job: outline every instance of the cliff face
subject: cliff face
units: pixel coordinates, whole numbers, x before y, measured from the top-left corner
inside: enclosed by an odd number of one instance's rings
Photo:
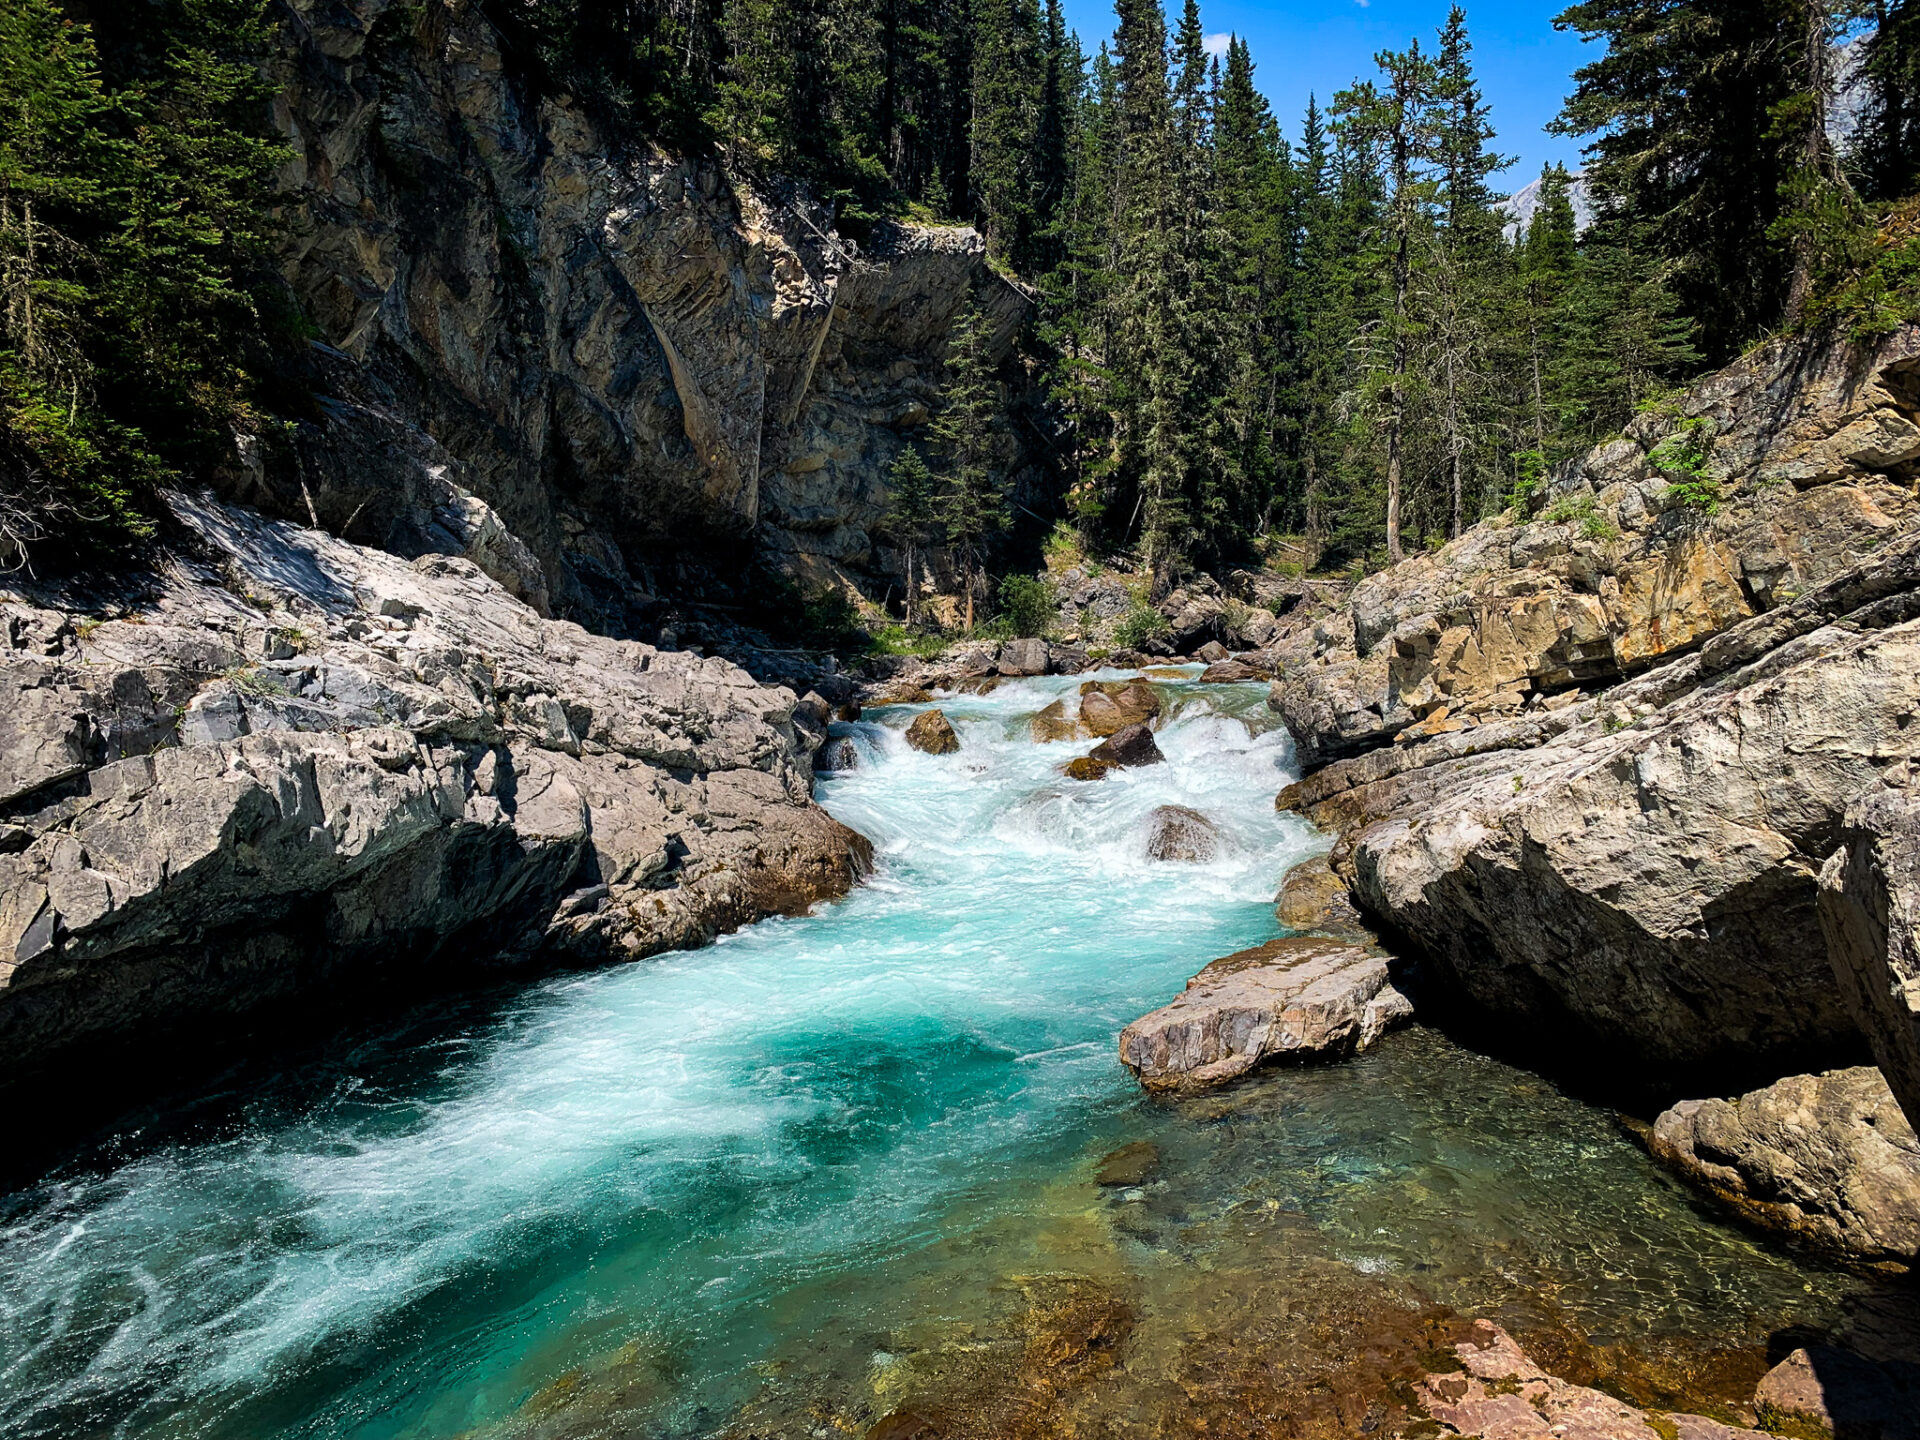
[[[881,225],[862,247],[836,235],[804,198],[775,199],[735,188],[717,166],[641,152],[600,130],[586,109],[564,96],[538,96],[519,80],[497,34],[471,0],[286,0],[275,118],[293,153],[284,175],[285,272],[321,339],[311,363],[320,406],[297,430],[291,462],[264,450],[230,488],[234,497],[406,555],[465,552],[528,601],[606,628],[628,625],[643,561],[700,539],[752,537],[779,562],[802,573],[869,566],[888,464],[930,413],[949,321],[977,290],[1006,347],[1026,312],[1026,296],[990,271],[975,231]]]
[[[1818,872],[1839,841],[1849,800],[1916,755],[1920,678],[1920,552],[1910,471],[1920,451],[1914,379],[1920,332],[1910,330],[1871,350],[1772,345],[1703,383],[1568,470],[1532,521],[1499,520],[1360,585],[1340,606],[1289,621],[1273,696],[1315,772],[1281,798],[1342,833],[1334,858],[1364,910],[1427,953],[1479,1015],[1571,1062],[1588,1059],[1621,1088],[1722,1094],[1730,1077],[1763,1079],[1865,1054],[1857,1017],[1830,966],[1816,905]],[[1683,503],[1684,487],[1707,481],[1719,496],[1713,510]]]

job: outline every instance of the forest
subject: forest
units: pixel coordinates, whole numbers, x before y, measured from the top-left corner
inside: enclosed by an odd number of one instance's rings
[[[853,237],[888,218],[975,224],[994,264],[1036,297],[1020,368],[1041,378],[1058,514],[1091,552],[1125,557],[1168,585],[1187,569],[1255,559],[1300,536],[1330,563],[1388,563],[1529,497],[1548,473],[1696,374],[1789,327],[1882,333],[1920,313],[1920,0],[1581,0],[1551,22],[1597,41],[1555,125],[1583,143],[1592,225],[1579,228],[1565,170],[1548,170],[1531,225],[1511,227],[1492,182],[1508,165],[1475,75],[1469,18],[1460,7],[1296,118],[1271,114],[1243,41],[1209,55],[1198,0],[1171,20],[1157,3],[1117,0],[1115,32],[1095,43],[1067,31],[1057,0],[541,0],[483,0],[529,90],[577,95],[622,142],[713,155],[753,182],[804,185]],[[215,463],[226,438],[275,410],[275,354],[303,333],[271,265],[271,178],[278,158],[260,66],[273,9],[254,0],[163,0],[96,37],[83,5],[15,0],[0,23],[0,526],[13,561],[137,537],[152,488]],[[896,543],[949,548],[969,576],[1003,565],[1008,504],[1001,383],[966,318],[954,333],[946,408],[894,475]],[[1826,121],[1843,86],[1859,121],[1837,136]]]

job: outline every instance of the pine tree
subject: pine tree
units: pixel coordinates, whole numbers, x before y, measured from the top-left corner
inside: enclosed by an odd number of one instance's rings
[[[917,448],[909,445],[900,452],[889,471],[887,526],[901,549],[905,623],[910,629],[916,623],[919,591],[918,557],[936,519],[934,479],[930,470]]]
[[[1868,37],[1862,63],[1869,86],[1869,108],[1854,157],[1863,192],[1870,200],[1891,201],[1920,191],[1920,0],[1877,0],[1873,7],[1874,32]]]
[[[975,51],[971,175],[979,216],[994,256],[1024,269],[1030,264],[1037,225],[1036,139],[1040,117],[1043,65],[1039,16],[1032,0],[975,0]]]
[[[944,407],[932,430],[942,453],[944,474],[935,510],[961,574],[965,597],[964,625],[969,633],[974,628],[976,600],[983,583],[987,546],[992,536],[1009,525],[1009,502],[994,473],[996,459],[995,422],[999,407],[998,386],[993,373],[990,325],[976,302],[957,315],[948,338]]]
[[[1382,395],[1387,442],[1386,545],[1390,563],[1403,559],[1401,524],[1410,370],[1415,338],[1411,303],[1415,254],[1436,188],[1430,172],[1436,140],[1433,107],[1440,76],[1433,62],[1421,52],[1417,41],[1405,52],[1383,52],[1375,57],[1385,83],[1383,89],[1368,81],[1342,94],[1335,109],[1343,123],[1382,149],[1388,192],[1387,220],[1393,304],[1385,338]]]

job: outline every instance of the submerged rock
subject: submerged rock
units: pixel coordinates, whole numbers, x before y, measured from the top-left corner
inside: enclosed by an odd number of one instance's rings
[[[1659,1116],[1650,1135],[1650,1149],[1665,1163],[1762,1224],[1810,1238],[1870,1260],[1908,1262],[1920,1255],[1920,1144],[1877,1068],[1859,1067],[1817,1075],[1793,1076],[1733,1100],[1684,1101]]]
[[[1139,1186],[1153,1176],[1160,1166],[1160,1154],[1156,1145],[1146,1141],[1136,1141],[1123,1146],[1104,1157],[1095,1173],[1096,1183],[1103,1187],[1115,1188]]]
[[[1148,858],[1160,861],[1203,863],[1213,860],[1218,852],[1219,844],[1218,832],[1212,822],[1203,814],[1187,807],[1170,805],[1157,808],[1149,817],[1149,835],[1146,849]]]
[[[958,752],[961,743],[951,724],[942,711],[935,709],[919,714],[906,729],[906,740],[912,748],[931,755],[944,755]]]
[[[1045,744],[1078,738],[1081,733],[1080,725],[1068,714],[1064,700],[1055,700],[1030,720],[1030,731],[1035,744]]]
[[[1911,1124],[1920,1129],[1920,932],[1920,795],[1913,786],[1911,765],[1896,766],[1848,807],[1839,836],[1840,844],[1820,874],[1819,913],[1834,971],[1851,1012],[1868,1039],[1880,1068]]]
[[[1738,1440],[1758,1440],[1757,1433],[1691,1414],[1653,1414],[1598,1390],[1574,1384],[1546,1373],[1498,1326],[1481,1319],[1453,1349],[1460,1368],[1429,1373],[1414,1384],[1413,1393],[1421,1408],[1444,1428],[1443,1435],[1496,1437],[1500,1440]]]
[[[1178,999],[1127,1026],[1119,1040],[1120,1058],[1149,1089],[1198,1090],[1222,1084],[1273,1058],[1339,1057],[1366,1047],[1393,1025],[1411,1017],[1412,1005],[1391,985],[1386,957],[1360,947],[1324,939],[1292,936],[1215,961],[1194,977]]]
[[[1164,759],[1148,726],[1143,723],[1129,726],[1111,735],[1091,752],[1088,758],[1111,767],[1139,768],[1163,763]]]

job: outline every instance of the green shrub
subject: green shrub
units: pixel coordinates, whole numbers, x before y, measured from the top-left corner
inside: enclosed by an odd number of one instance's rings
[[[1139,649],[1150,642],[1164,639],[1171,634],[1171,626],[1167,618],[1143,599],[1136,598],[1130,608],[1115,624],[1113,635],[1116,644],[1125,649]]]
[[[1650,463],[1671,481],[1663,495],[1669,503],[1709,514],[1718,511],[1722,498],[1720,482],[1708,469],[1715,430],[1713,422],[1705,417],[1697,417],[1683,423],[1648,455]]]
[[[1058,607],[1053,585],[1040,576],[1009,575],[1001,581],[998,590],[1000,619],[1004,620],[1013,637],[1030,638],[1042,636],[1053,622]]]

